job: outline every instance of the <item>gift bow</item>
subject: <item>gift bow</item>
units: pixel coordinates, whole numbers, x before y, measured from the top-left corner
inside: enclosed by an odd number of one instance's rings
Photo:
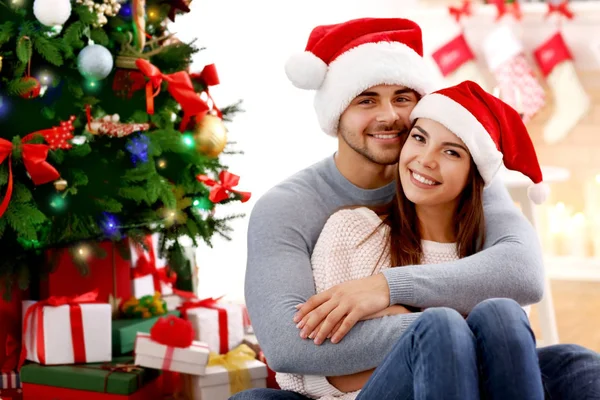
[[[41,185],[58,179],[60,175],[56,169],[50,164],[46,160],[48,154],[49,146],[42,144],[26,144],[28,137],[22,139],[20,146],[22,154],[23,163],[32,180],[35,185]],[[12,195],[13,184],[12,165],[12,154],[14,150],[13,143],[5,139],[0,138],[0,165],[8,158],[8,172],[9,170],[7,189],[4,199],[0,205],[0,218],[6,212]]]
[[[44,306],[57,307],[64,305],[70,305],[70,315],[72,342],[75,363],[86,363],[86,351],[84,337],[81,304],[92,303],[96,303],[99,293],[98,289],[77,296],[53,296],[45,300],[37,302],[28,308],[23,321],[23,334],[21,354],[18,367],[20,369],[27,357],[26,334],[30,318],[37,318],[37,329],[35,333],[36,337],[37,353],[40,364],[45,364],[45,350],[44,331],[43,310]]]
[[[224,368],[228,371],[230,384],[230,395],[238,393],[251,387],[251,377],[246,365],[247,362],[256,359],[256,354],[249,346],[242,344],[229,352],[221,355],[214,353],[210,353],[209,357],[208,366],[220,366]]]
[[[237,186],[239,181],[240,177],[225,170],[222,170],[219,175],[219,181],[215,181],[204,175],[198,175],[197,180],[212,188],[209,194],[209,200],[214,203],[218,203],[229,198],[229,193],[235,193],[241,196],[241,202],[245,202],[249,200],[251,196],[251,192],[245,192],[233,190],[233,187]]]
[[[147,113],[151,115],[154,114],[154,98],[160,93],[162,81],[166,81],[169,84],[167,89],[174,99],[180,104],[184,114],[179,130],[184,130],[192,117],[209,111],[209,107],[199,96],[195,91],[189,74],[185,71],[181,71],[170,74],[164,74],[155,66],[148,61],[140,58],[136,60],[136,65],[145,76],[149,78],[146,84],[146,97]]]
[[[205,308],[210,308],[218,304],[218,301],[224,296],[217,298],[208,298],[200,300],[192,301],[187,301],[182,304],[178,309],[183,317],[187,319],[187,311],[191,309],[204,307]]]
[[[471,4],[470,0],[463,0],[461,7],[451,6],[448,7],[450,15],[454,17],[454,18],[458,23],[460,21],[461,17],[466,16],[470,16],[471,14]]]
[[[104,384],[104,393],[107,393],[109,378],[112,374],[116,372],[127,373],[133,373],[144,370],[142,368],[133,364],[117,364],[113,365],[109,364],[103,364],[100,368],[109,372],[105,375]],[[138,387],[142,386],[141,374],[137,374],[138,378]]]
[[[567,19],[573,19],[574,17],[574,13],[569,9],[568,4],[568,0],[565,0],[558,4],[555,4],[551,2],[548,2],[548,10],[546,16],[547,19],[551,14],[556,12],[556,13],[564,15]]]
[[[216,106],[209,92],[209,87],[218,85],[220,82],[215,64],[210,64],[206,65],[200,73],[194,73],[189,76],[194,80],[199,80],[206,86],[205,91],[208,98],[211,102],[212,106],[212,111],[216,112],[217,116],[222,119],[222,113]],[[200,119],[205,116],[203,114],[196,117]]]
[[[156,259],[151,236],[146,236],[145,243],[148,248],[148,255],[145,254],[141,245],[137,243],[134,245],[138,258],[135,266],[132,271],[134,278],[140,278],[149,275],[153,275],[154,290],[157,292],[162,293],[161,282],[172,286],[176,283],[177,277],[176,273],[170,270],[169,266],[160,269],[156,268]]]
[[[494,3],[497,9],[498,13],[497,18],[496,16],[496,21],[500,20],[505,14],[509,13],[513,15],[515,19],[520,20],[522,16],[520,6],[518,0],[515,0],[514,3],[510,5],[505,3],[505,0],[494,0]]]

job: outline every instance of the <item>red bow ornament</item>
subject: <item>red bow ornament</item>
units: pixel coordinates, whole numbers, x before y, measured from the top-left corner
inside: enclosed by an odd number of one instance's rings
[[[143,74],[149,79],[146,85],[146,96],[147,114],[154,115],[154,98],[160,93],[162,82],[165,81],[169,84],[167,89],[172,96],[180,105],[184,113],[180,128],[181,131],[185,130],[191,118],[199,114],[208,112],[210,107],[203,101],[195,91],[190,77],[188,73],[184,71],[180,71],[172,74],[164,74],[155,66],[146,60],[142,59],[136,59],[136,65]]]
[[[504,0],[492,0],[497,9],[498,13],[497,18],[496,16],[496,21],[500,20],[504,15],[508,14],[512,14],[515,19],[520,20],[522,16],[520,6],[518,1],[516,0],[511,4],[506,4]]]
[[[83,317],[81,304],[93,303],[97,303],[98,289],[78,296],[53,296],[45,300],[37,302],[30,306],[26,312],[23,321],[23,335],[21,353],[19,364],[19,369],[23,364],[28,354],[27,343],[27,339],[34,340],[37,348],[37,360],[41,364],[46,364],[46,352],[44,326],[44,307],[57,307],[65,305],[69,305],[70,328],[72,340],[73,360],[74,363],[83,363],[97,361],[95,360],[87,360],[84,336]],[[31,322],[31,331],[28,333],[28,327]],[[34,351],[30,345],[32,355]],[[55,363],[50,360],[50,363]]]
[[[20,147],[23,163],[32,180],[35,185],[41,185],[58,179],[60,175],[56,169],[50,164],[46,160],[48,154],[49,146],[42,144],[31,144],[23,143],[29,140],[30,135],[27,137],[23,138],[18,145]],[[0,218],[6,212],[12,195],[13,186],[12,163],[12,154],[15,149],[14,143],[0,137],[0,165],[8,158],[8,169],[9,173],[6,194],[0,206]]]
[[[553,13],[557,13],[564,16],[568,19],[573,19],[574,17],[574,13],[569,9],[567,0],[565,0],[558,4],[553,3],[549,1],[547,4],[548,6],[548,10],[546,14],[546,18],[547,18]]]
[[[471,14],[471,4],[470,0],[463,0],[462,5],[459,7],[453,6],[449,6],[448,9],[451,16],[453,16],[457,23],[461,21],[459,20],[464,16],[470,16]]]
[[[193,81],[199,81],[205,86],[205,90],[200,95],[202,100],[206,102],[209,109],[208,111],[222,118],[222,113],[216,106],[209,92],[209,87],[218,85],[220,82],[215,64],[209,64],[204,67],[201,73],[194,73],[190,75]],[[205,113],[197,116],[197,120],[203,119]],[[206,97],[205,99],[202,97]]]
[[[209,200],[214,203],[218,203],[229,198],[229,193],[234,193],[241,196],[241,202],[245,202],[249,200],[251,196],[250,192],[235,191],[233,187],[237,186],[239,181],[240,177],[224,170],[219,173],[219,181],[215,181],[204,175],[198,175],[197,180],[212,188],[209,194]]]

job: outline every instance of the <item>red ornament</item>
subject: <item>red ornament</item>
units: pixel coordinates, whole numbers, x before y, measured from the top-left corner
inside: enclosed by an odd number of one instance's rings
[[[39,96],[41,89],[41,84],[36,78],[29,76],[21,79],[22,82],[27,82],[34,81],[35,85],[20,95],[20,96],[24,98],[29,99],[35,98]]]
[[[192,343],[195,335],[194,330],[190,322],[181,318],[172,315],[159,318],[150,330],[150,336],[152,340],[161,344],[173,347],[185,348],[189,347]]]

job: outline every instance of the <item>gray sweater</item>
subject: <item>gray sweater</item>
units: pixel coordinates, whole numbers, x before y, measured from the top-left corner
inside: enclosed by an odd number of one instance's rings
[[[328,341],[319,346],[299,337],[299,330],[292,321],[296,306],[316,294],[310,261],[314,246],[327,219],[339,208],[354,205],[374,205],[386,203],[394,196],[395,182],[378,189],[366,190],[357,187],[340,174],[331,156],[278,184],[259,199],[251,213],[248,230],[248,253],[245,286],[245,294],[249,315],[258,340],[270,367],[277,372],[330,376],[350,374],[374,368],[382,362],[400,336],[420,314],[406,314],[358,322],[339,344]],[[424,308],[446,306],[466,314],[477,304],[485,299],[500,297],[511,298],[523,305],[539,302],[543,293],[543,269],[541,247],[536,232],[516,207],[500,180],[496,179],[484,192],[484,209],[486,221],[486,239],[483,250],[475,255],[453,262],[431,265],[419,265],[388,269],[384,273],[390,288],[390,303]]]

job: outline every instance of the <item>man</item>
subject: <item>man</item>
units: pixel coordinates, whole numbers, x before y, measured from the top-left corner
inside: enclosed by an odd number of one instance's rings
[[[305,52],[291,59],[286,66],[288,77],[299,88],[316,90],[315,109],[322,130],[339,139],[336,154],[300,172],[274,187],[259,200],[252,211],[248,234],[248,260],[246,276],[246,301],[255,332],[271,368],[275,371],[322,377],[306,383],[314,393],[331,394],[324,377],[354,374],[381,366],[376,370],[382,386],[391,387],[395,382],[381,378],[398,365],[381,363],[391,351],[396,351],[403,334],[423,313],[406,313],[365,321],[360,320],[395,304],[420,308],[449,307],[465,315],[484,300],[495,297],[510,298],[523,305],[539,302],[543,289],[543,270],[541,250],[535,231],[515,207],[502,183],[497,181],[484,191],[486,238],[483,252],[451,263],[392,268],[373,276],[341,284],[316,296],[310,262],[312,251],[327,218],[340,208],[355,205],[380,205],[390,201],[395,191],[394,174],[400,151],[400,135],[409,129],[409,114],[421,96],[433,90],[422,55],[421,30],[414,22],[402,19],[361,19],[316,28],[311,32]],[[600,391],[600,361],[596,354],[575,346],[555,346],[538,351],[545,387],[552,398],[585,399]],[[237,395],[232,399],[305,399],[309,397],[285,391],[251,390]],[[336,326],[340,326],[329,342],[325,335]],[[316,337],[310,334],[318,326],[326,328]],[[296,325],[306,314],[305,325],[299,329]]]

